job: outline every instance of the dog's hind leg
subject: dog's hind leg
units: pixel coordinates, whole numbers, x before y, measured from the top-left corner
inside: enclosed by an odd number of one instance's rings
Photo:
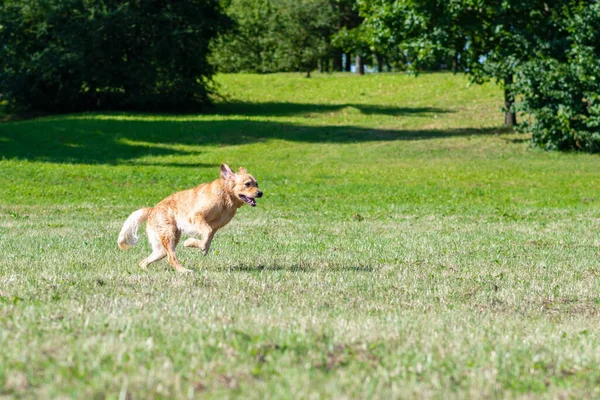
[[[149,227],[147,227],[147,232],[149,241],[152,247],[152,253],[146,258],[139,263],[139,267],[145,270],[149,264],[160,260],[167,256],[167,252],[162,244],[158,235]]]
[[[175,249],[178,243],[180,236],[180,232],[176,230],[172,232],[165,232],[161,235],[160,239],[162,244],[166,250],[169,262],[178,272],[183,273],[193,272],[192,271],[183,267],[179,262],[177,258],[175,253]]]

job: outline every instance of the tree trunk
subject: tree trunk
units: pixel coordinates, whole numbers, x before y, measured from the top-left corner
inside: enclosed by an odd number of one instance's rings
[[[457,72],[458,66],[458,59],[459,55],[458,52],[456,52],[453,57],[452,60],[452,72],[455,73]]]
[[[308,70],[306,72],[306,78],[310,78],[311,76],[311,72],[312,71]]]
[[[351,72],[351,54],[349,53],[345,53],[345,60],[344,71],[347,72]]]
[[[342,59],[342,51],[338,49],[336,49],[333,54],[333,69],[335,72],[339,72],[343,70]]]
[[[513,127],[517,125],[516,115],[511,109],[514,103],[514,96],[511,91],[509,87],[513,82],[513,75],[509,73],[504,79],[504,90],[505,114],[504,127]]]
[[[363,61],[363,57],[361,55],[357,54],[356,57],[356,73],[360,75],[364,75],[365,74],[365,70]]]
[[[383,72],[383,64],[384,66],[383,56],[382,56],[378,54],[377,53],[376,58],[377,62],[378,70],[379,73]]]
[[[324,71],[323,61],[321,60],[319,60],[318,63],[318,71],[321,73],[325,72]]]

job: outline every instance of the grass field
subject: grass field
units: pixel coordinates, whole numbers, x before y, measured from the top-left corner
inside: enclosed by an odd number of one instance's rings
[[[307,80],[299,74],[217,76],[222,96],[214,108],[201,115],[82,114],[0,123],[0,397],[149,398],[229,397],[256,398],[406,398],[600,397],[600,359],[600,159],[594,155],[549,153],[528,149],[525,137],[501,130],[501,90],[491,85],[469,87],[464,77],[447,74],[425,74],[417,78],[400,75],[319,75]],[[192,275],[178,275],[164,260],[143,271],[135,265],[150,252],[145,238],[127,253],[118,250],[115,239],[125,218],[136,209],[156,203],[172,192],[217,178],[219,163],[248,167],[266,194],[255,208],[243,207],[230,225],[218,233],[208,256],[181,246],[177,254]]]

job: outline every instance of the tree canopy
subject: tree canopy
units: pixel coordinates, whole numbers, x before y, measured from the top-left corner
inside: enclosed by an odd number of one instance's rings
[[[214,44],[212,59],[219,70],[225,72],[259,72],[264,73],[280,71],[302,71],[308,73],[316,68],[321,60],[329,59],[333,49],[330,38],[336,30],[337,10],[329,0],[232,0],[227,7],[227,13],[235,22],[235,28],[217,39]]]
[[[21,109],[33,109],[59,112],[94,109],[182,109],[199,106],[207,102],[210,89],[208,82],[214,70],[207,60],[210,41],[228,27],[229,19],[222,13],[218,0],[189,0],[184,2],[135,0],[127,2],[115,0],[5,0],[1,3],[0,18],[0,91],[11,104]]]

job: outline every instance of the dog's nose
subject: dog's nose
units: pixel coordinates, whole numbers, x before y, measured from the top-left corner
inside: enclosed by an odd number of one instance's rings
[[[257,193],[256,197],[261,198],[263,196],[263,192],[259,190]]]

